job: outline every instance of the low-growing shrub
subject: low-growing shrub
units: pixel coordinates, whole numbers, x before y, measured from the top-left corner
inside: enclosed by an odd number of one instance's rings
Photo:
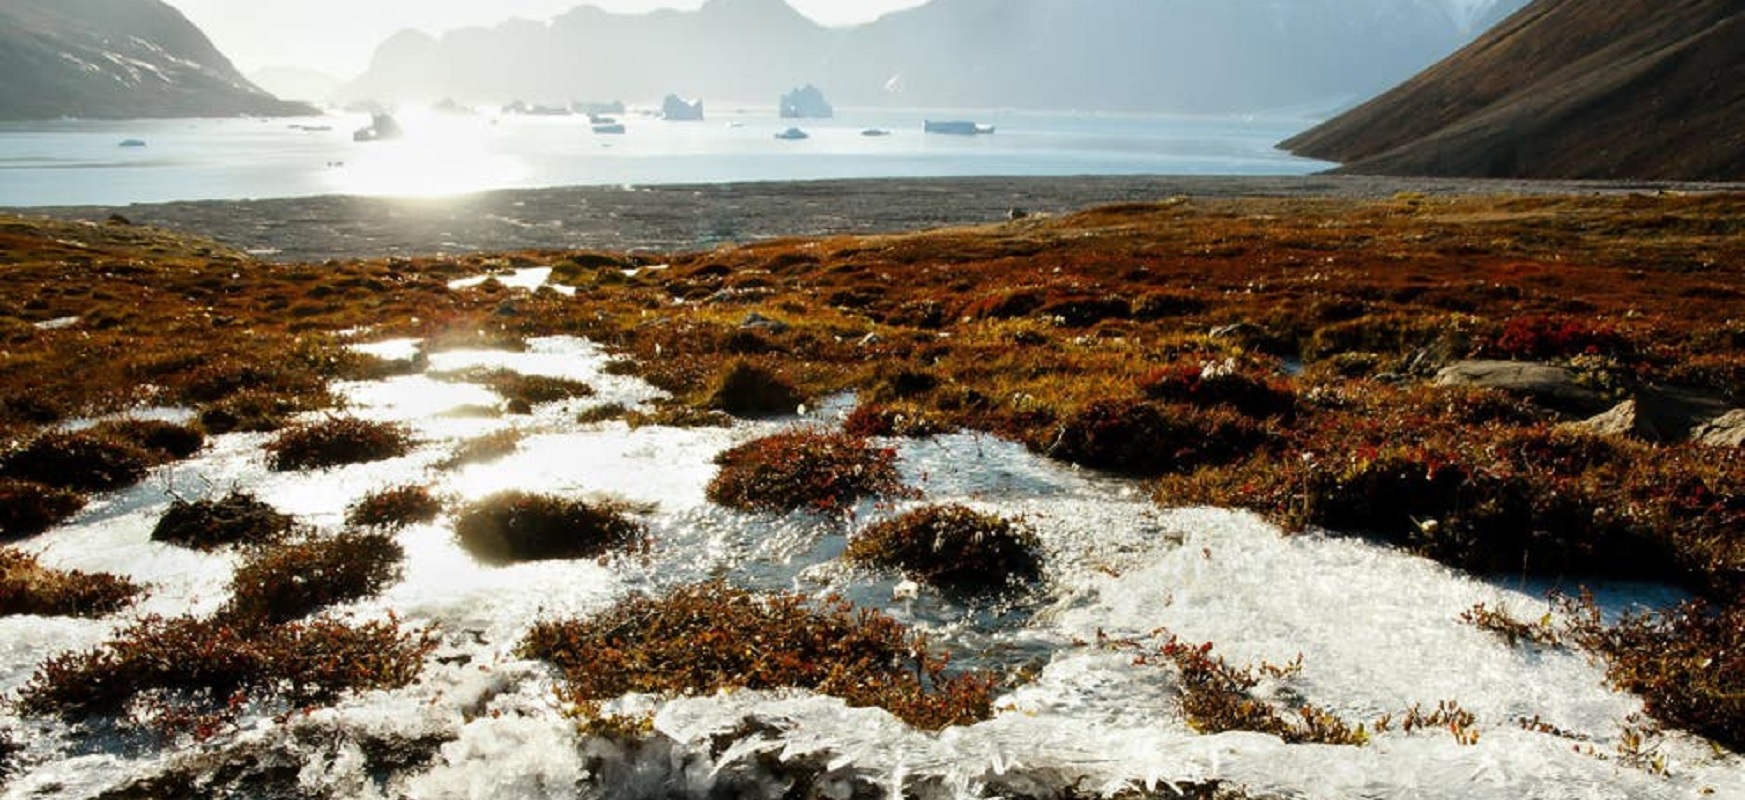
[[[201,408],[198,420],[204,429],[215,434],[238,432],[274,432],[286,427],[294,415],[304,409],[304,404],[292,396],[265,390],[247,390],[224,398]]]
[[[957,505],[927,506],[866,527],[852,538],[845,554],[848,559],[868,564],[897,568],[913,579],[945,589],[972,592],[1003,589],[1037,579],[1040,573],[1039,546],[1032,533],[1006,519]]]
[[[406,485],[369,493],[347,508],[345,519],[346,525],[384,529],[395,529],[416,523],[428,522],[435,519],[443,509],[443,502],[433,494],[427,485]]]
[[[70,490],[34,482],[0,478],[0,541],[11,541],[38,534],[70,518],[85,506],[87,500],[80,494]]]
[[[541,403],[552,403],[584,397],[593,397],[593,386],[563,377],[539,376],[525,376],[519,372],[500,371],[493,375],[484,383],[506,400],[534,405]]]
[[[1629,612],[1613,626],[1604,626],[1597,606],[1589,599],[1582,603],[1564,603],[1570,618],[1571,637],[1583,646],[1606,657],[1609,681],[1617,687],[1643,697],[1645,711],[1661,723],[1705,736],[1734,751],[1745,748],[1745,605],[1737,604],[1718,608],[1697,599],[1663,612]]]
[[[690,406],[671,404],[657,404],[651,411],[645,412],[632,410],[625,413],[624,420],[632,430],[644,427],[696,428],[725,428],[733,426],[733,417],[720,411],[694,408]]]
[[[437,463],[439,469],[454,469],[464,466],[488,463],[499,460],[515,453],[522,438],[521,431],[509,428],[467,440],[459,444],[448,457]]]
[[[400,579],[404,551],[389,534],[348,532],[329,538],[310,537],[300,541],[264,546],[254,551],[236,570],[231,583],[232,597],[220,615],[239,624],[280,623],[301,618],[333,605],[369,597]]]
[[[1371,315],[1327,325],[1316,329],[1302,348],[1303,359],[1313,361],[1327,358],[1343,353],[1370,353],[1399,356],[1421,351],[1427,355],[1426,363],[1434,365],[1465,356],[1473,351],[1475,339],[1483,335],[1486,329],[1481,321],[1462,315],[1407,313],[1402,312]]]
[[[85,432],[49,432],[38,437],[22,448],[0,456],[0,477],[37,483],[85,492],[108,491],[134,485],[144,478],[154,459],[136,444]]]
[[[1629,355],[1630,343],[1613,325],[1592,319],[1566,316],[1527,316],[1508,319],[1494,337],[1482,345],[1481,352],[1491,356],[1527,360],[1561,359],[1579,355]]]
[[[615,402],[610,402],[589,408],[580,412],[576,416],[576,423],[584,425],[591,425],[625,419],[631,412],[630,408],[623,403]]]
[[[770,370],[742,360],[735,360],[717,378],[705,403],[706,407],[742,417],[757,417],[794,413],[805,397],[786,379]]]
[[[1211,643],[1196,645],[1172,637],[1154,653],[1141,654],[1139,663],[1171,664],[1179,674],[1182,710],[1189,724],[1204,735],[1233,731],[1250,731],[1277,736],[1289,743],[1311,743],[1337,745],[1361,745],[1368,742],[1368,733],[1362,725],[1353,727],[1330,712],[1308,703],[1297,704],[1289,714],[1253,694],[1264,677],[1281,678],[1295,674],[1300,668],[1299,663],[1282,667],[1266,664],[1257,667],[1235,667],[1213,653]]]
[[[56,570],[41,566],[36,556],[9,548],[0,548],[0,616],[20,615],[98,617],[118,611],[132,603],[144,589],[125,578],[108,574]]]
[[[630,516],[630,508],[624,503],[608,500],[595,502],[515,491],[490,496],[465,507],[457,515],[455,530],[462,546],[485,563],[505,564],[519,561],[594,558],[615,549],[633,546],[645,539],[647,526]]]
[[[1295,408],[1295,395],[1269,379],[1249,373],[1255,367],[1239,365],[1234,359],[1201,363],[1196,361],[1183,362],[1154,371],[1140,382],[1140,389],[1150,399],[1172,403],[1183,403],[1201,407],[1227,407],[1248,416],[1260,418],[1289,415]]]
[[[837,511],[865,497],[891,497],[906,493],[895,465],[895,450],[873,447],[866,440],[845,434],[795,429],[751,441],[721,453],[714,461],[720,467],[707,488],[707,497],[716,504],[747,511],[790,511],[804,509],[825,512]]]
[[[295,525],[294,520],[248,493],[234,491],[223,498],[192,501],[176,499],[155,526],[150,539],[202,550],[210,550],[233,544],[267,544],[281,539],[291,532]]]
[[[275,471],[286,471],[316,469],[383,460],[406,455],[412,444],[410,433],[404,426],[392,423],[369,421],[348,417],[331,417],[318,421],[297,425],[283,431],[278,437],[264,446],[268,454],[268,466]]]
[[[22,748],[12,737],[11,731],[5,728],[0,728],[0,785],[14,773],[13,759]]]
[[[437,375],[467,382],[482,383],[514,406],[529,408],[534,405],[592,396],[595,392],[593,387],[584,382],[566,378],[538,375],[529,375],[506,369],[475,369]]]
[[[844,698],[852,706],[880,706],[917,728],[936,729],[984,720],[991,715],[992,678],[978,674],[946,675],[947,660],[889,616],[833,599],[814,608],[803,596],[792,594],[757,595],[718,582],[678,588],[661,598],[635,596],[590,619],[538,622],[519,648],[523,656],[551,662],[564,674],[563,699],[577,705],[637,692],[683,695],[712,693],[724,689],[800,688]]]
[[[221,619],[149,617],[139,620],[96,649],[59,654],[42,663],[19,695],[18,708],[26,714],[75,720],[112,716],[127,724],[148,726],[169,732],[191,732],[204,739],[256,701],[289,710],[329,704],[351,691],[400,688],[414,680],[435,641],[427,634],[404,630],[396,619],[355,624],[331,617],[277,626],[243,627]]]
[[[1563,638],[1554,624],[1552,615],[1548,614],[1538,620],[1531,622],[1521,620],[1504,608],[1493,609],[1484,603],[1479,603],[1461,614],[1460,621],[1496,636],[1512,648],[1524,642],[1538,646],[1554,648],[1563,646]]]
[[[1104,400],[1091,403],[1061,423],[1053,439],[1043,444],[1046,456],[1087,467],[1132,475],[1155,475],[1171,472],[1184,472],[1206,465],[1226,462],[1259,448],[1266,440],[1265,431],[1250,418],[1224,409],[1204,409],[1183,405],[1167,405],[1137,400]]]
[[[91,429],[91,433],[98,436],[132,443],[156,455],[155,461],[162,463],[188,458],[199,452],[205,446],[205,435],[196,427],[159,420],[124,419],[100,423]]]
[[[900,410],[872,403],[861,403],[843,419],[842,427],[845,433],[857,437],[896,436],[921,438],[947,432],[953,429],[950,424],[938,419],[936,414],[915,410]]]

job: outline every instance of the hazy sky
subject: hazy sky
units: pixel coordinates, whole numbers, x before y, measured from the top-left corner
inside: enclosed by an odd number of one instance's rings
[[[262,0],[166,0],[199,26],[244,73],[268,66],[302,66],[349,78],[363,71],[376,45],[401,28],[416,28],[436,33],[468,25],[490,25],[515,17],[545,21],[578,5],[593,5],[614,11],[635,12],[665,7],[695,9],[704,0],[292,0],[285,2]],[[788,0],[790,6],[826,25],[846,25],[868,21],[893,10],[921,5],[925,0]]]

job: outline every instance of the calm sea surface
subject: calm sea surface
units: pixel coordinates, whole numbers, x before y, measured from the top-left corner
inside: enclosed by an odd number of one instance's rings
[[[1183,117],[1004,112],[843,111],[833,120],[782,121],[770,110],[711,112],[707,122],[671,122],[630,114],[623,135],[595,134],[585,117],[502,117],[410,113],[400,118],[406,137],[394,141],[357,143],[351,133],[370,121],[359,115],[277,120],[229,119],[0,123],[0,206],[106,205],[179,200],[291,197],[331,194],[382,196],[439,196],[493,189],[572,185],[662,184],[876,177],[1107,175],[1286,175],[1311,173],[1329,165],[1290,156],[1272,146],[1316,121],[1297,117]],[[997,127],[993,135],[961,136],[922,133],[926,119],[968,119]],[[810,138],[784,141],[774,136],[796,123]],[[866,129],[886,129],[888,136],[863,136]],[[144,146],[122,147],[125,140],[143,141]]]

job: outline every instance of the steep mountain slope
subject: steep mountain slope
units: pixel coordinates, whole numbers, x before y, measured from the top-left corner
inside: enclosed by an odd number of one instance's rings
[[[1538,0],[1466,48],[1391,91],[1282,145],[1294,153],[1343,163],[1342,171],[1353,173],[1628,179],[1745,180],[1745,5],[1735,0]]]
[[[249,83],[200,31],[173,8],[158,0],[0,0],[0,107],[0,119],[40,119],[67,116],[99,118],[258,115],[287,115],[313,112],[307,106],[282,102]]]
[[[697,11],[622,16],[583,6],[547,25],[523,22],[454,32],[440,38],[403,33],[380,47],[369,72],[341,93],[346,100],[420,101],[449,96],[477,104],[520,98],[550,102],[605,97],[645,101],[672,91],[726,101],[769,101],[796,85],[816,83],[838,104],[1127,110],[1226,111],[1335,104],[1371,94],[1456,49],[1500,9],[1516,8],[1525,0],[1325,0],[1308,4],[1275,0],[938,0],[847,30],[823,29],[778,0],[712,0]]]

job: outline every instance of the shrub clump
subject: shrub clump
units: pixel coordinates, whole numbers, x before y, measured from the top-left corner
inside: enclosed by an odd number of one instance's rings
[[[369,421],[347,417],[332,417],[318,421],[297,425],[285,430],[274,440],[266,445],[269,467],[276,472],[315,469],[383,460],[404,455],[410,450],[412,442],[409,431],[403,426],[391,423]]]
[[[909,577],[936,587],[969,592],[996,590],[1036,579],[1040,573],[1040,554],[1034,535],[1013,522],[959,505],[923,507],[899,516],[869,526],[852,538],[845,555],[852,561],[900,569]]]
[[[485,498],[463,509],[457,516],[456,532],[462,546],[485,563],[504,564],[521,561],[595,558],[615,549],[635,545],[646,537],[646,526],[630,516],[628,504],[609,500],[593,502],[510,490]]]
[[[1150,399],[1206,407],[1228,407],[1248,416],[1260,418],[1288,415],[1294,411],[1295,394],[1263,378],[1249,374],[1238,365],[1235,359],[1203,363],[1185,362],[1154,371],[1141,382],[1141,389]]]
[[[1745,748],[1745,605],[1737,604],[1718,609],[1698,599],[1663,612],[1626,613],[1614,626],[1603,626],[1598,608],[1590,600],[1575,607],[1570,636],[1589,650],[1602,654],[1608,662],[1608,680],[1620,689],[1642,696],[1646,713],[1663,723],[1705,736],[1734,751]]]
[[[155,455],[157,462],[161,463],[188,458],[199,452],[204,446],[206,441],[204,433],[196,427],[159,420],[124,419],[101,423],[91,429],[93,435],[132,443]]]
[[[581,381],[557,377],[525,374],[506,369],[479,368],[437,375],[452,380],[483,384],[502,397],[515,409],[530,409],[534,405],[592,396],[596,392],[593,387]]]
[[[1091,403],[1061,423],[1054,438],[1043,450],[1049,457],[1087,467],[1132,475],[1150,475],[1189,471],[1197,467],[1228,462],[1261,446],[1266,440],[1265,431],[1250,418],[1226,409],[1203,409],[1185,405],[1165,405],[1139,400],[1104,400]]]
[[[253,496],[243,492],[233,492],[223,498],[188,501],[176,499],[155,526],[150,539],[202,550],[209,550],[238,543],[257,544],[270,543],[284,538],[295,526],[294,520]]]
[[[133,485],[143,479],[154,460],[149,453],[133,443],[85,432],[52,432],[41,435],[24,447],[0,457],[0,478],[28,481],[84,492],[109,491]]]
[[[663,427],[687,429],[706,428],[725,428],[733,426],[733,418],[728,414],[718,411],[671,404],[658,404],[649,412],[631,410],[625,413],[624,419],[628,427],[634,430],[643,427]]]
[[[787,380],[768,369],[743,360],[736,360],[719,375],[705,403],[706,407],[742,417],[757,417],[794,413],[805,397]]]
[[[510,428],[467,440],[457,445],[452,453],[436,465],[439,469],[455,469],[463,466],[488,463],[504,458],[516,452],[522,437],[520,431]]]
[[[215,434],[238,432],[271,432],[280,430],[289,424],[292,416],[303,410],[306,404],[294,397],[267,390],[252,389],[239,392],[202,407],[200,411],[199,422],[206,430]]]
[[[346,525],[393,530],[412,524],[432,521],[443,511],[443,502],[431,492],[429,487],[421,485],[407,485],[383,490],[365,495],[347,508],[345,519]]]
[[[0,541],[12,541],[41,533],[70,518],[85,506],[87,500],[77,492],[30,481],[0,479]]]
[[[522,656],[549,661],[563,673],[565,701],[581,705],[634,692],[669,694],[706,694],[725,689],[800,688],[843,698],[852,706],[881,706],[915,727],[935,730],[989,718],[993,680],[981,674],[946,675],[947,660],[889,616],[832,599],[815,608],[797,594],[757,595],[717,582],[678,588],[662,598],[631,597],[597,616],[584,620],[545,621],[536,625],[521,645]]]
[[[864,497],[901,495],[906,493],[895,465],[895,450],[871,446],[865,439],[845,434],[796,429],[750,441],[720,454],[714,461],[720,467],[707,488],[707,497],[714,503],[741,510],[781,512],[806,509],[822,512],[837,511]]]
[[[1291,744],[1308,743],[1355,746],[1367,743],[1369,736],[1363,725],[1353,727],[1330,712],[1311,704],[1301,704],[1291,713],[1282,712],[1272,704],[1256,697],[1254,691],[1265,677],[1280,678],[1291,676],[1300,670],[1300,663],[1281,667],[1269,664],[1258,667],[1235,667],[1212,653],[1212,645],[1186,643],[1172,636],[1155,654],[1142,654],[1138,660],[1143,663],[1172,665],[1179,674],[1182,710],[1189,724],[1200,733],[1213,734],[1231,731],[1248,731],[1274,735]]]
[[[132,603],[144,589],[126,578],[107,574],[55,570],[40,565],[36,556],[9,548],[0,548],[0,616],[20,615],[98,617],[119,611]]]
[[[221,615],[242,624],[281,623],[301,618],[329,606],[368,597],[400,579],[404,550],[386,533],[347,532],[331,538],[313,538],[259,548],[235,571],[231,584],[232,596]]]
[[[415,679],[434,641],[428,634],[406,631],[393,619],[354,624],[333,617],[266,627],[237,626],[224,619],[148,617],[131,625],[107,643],[86,651],[62,653],[43,662],[20,693],[18,707],[24,714],[58,716],[70,720],[102,716],[117,717],[129,724],[208,737],[252,702],[268,702],[288,710],[330,704],[348,692],[403,687]]]

